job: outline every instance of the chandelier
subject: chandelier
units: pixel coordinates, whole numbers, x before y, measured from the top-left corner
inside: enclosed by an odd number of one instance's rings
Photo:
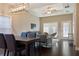
[[[58,10],[54,7],[49,6],[47,7],[42,10],[43,12],[43,14],[50,14]]]
[[[17,3],[19,4],[14,4],[14,8],[11,8],[9,12],[16,12],[24,10],[28,10],[29,8],[29,4],[27,3],[20,3],[22,4]]]

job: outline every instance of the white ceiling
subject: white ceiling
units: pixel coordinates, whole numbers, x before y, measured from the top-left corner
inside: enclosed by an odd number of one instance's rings
[[[68,4],[66,3],[23,3],[25,4],[21,3],[5,3],[7,4],[0,3],[0,6],[2,6],[4,7],[0,7],[1,8],[2,8],[2,11],[0,11],[0,12],[4,11],[6,11],[5,7],[6,8],[8,8],[6,9],[10,11],[12,8],[17,8],[22,5],[25,5],[26,7],[25,11],[30,13],[35,16],[40,17],[52,16],[64,14],[69,14],[73,13],[74,9],[74,4],[70,3],[68,3],[69,7],[70,8],[66,8],[64,7]],[[48,11],[46,10],[50,7],[54,9],[56,10],[52,10],[51,13],[47,14]],[[27,7],[27,5],[28,5],[28,6]],[[4,9],[4,10],[3,11],[3,9]],[[1,10],[1,9],[0,9],[0,10]]]
[[[52,16],[64,14],[69,14],[73,13],[74,9],[74,4],[70,4],[72,3],[68,4],[69,5],[69,8],[65,8],[65,7],[67,4],[65,3],[35,3],[37,4],[32,3],[31,5],[30,3],[30,7],[29,12],[34,15],[40,17]],[[47,8],[50,7],[57,9],[54,11],[53,9],[52,12],[49,14],[44,13],[47,12]]]

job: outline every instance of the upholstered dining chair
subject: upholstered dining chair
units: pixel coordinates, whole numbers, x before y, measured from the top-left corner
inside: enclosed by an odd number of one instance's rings
[[[54,33],[50,35],[52,36],[50,37],[54,38],[55,37],[57,33]]]
[[[34,38],[35,37],[35,33],[31,32],[27,34],[27,37],[30,38]]]
[[[40,40],[39,41],[41,45],[43,45],[47,46],[47,35],[40,35]]]
[[[0,33],[0,48],[4,49],[4,57],[6,55],[7,47],[6,42],[4,36],[4,34]]]
[[[9,54],[9,52],[13,52],[16,57],[17,53],[18,51],[20,56],[21,54],[21,52],[25,49],[25,45],[23,44],[17,44],[16,39],[15,41],[15,36],[12,34],[6,34],[4,35],[7,45],[7,50],[8,48],[7,57]]]
[[[26,32],[22,32],[21,34],[21,38],[22,37],[26,38],[27,34],[26,36],[27,33]]]

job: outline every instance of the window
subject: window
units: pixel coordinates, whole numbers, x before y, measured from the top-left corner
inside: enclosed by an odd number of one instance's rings
[[[0,28],[11,28],[11,21],[10,17],[4,16],[0,16]]]
[[[43,32],[47,32],[47,33],[51,34],[56,32],[57,34],[58,30],[58,23],[54,22],[55,23],[44,23],[43,26]]]
[[[11,30],[11,21],[10,17],[6,16],[0,16],[0,33],[9,33]]]

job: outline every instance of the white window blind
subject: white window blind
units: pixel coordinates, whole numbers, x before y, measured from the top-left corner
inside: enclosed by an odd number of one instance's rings
[[[0,16],[0,28],[11,28],[11,21],[10,17],[6,16]]]
[[[6,16],[0,16],[0,33],[11,33],[12,32],[11,28],[12,22],[11,24],[12,21],[10,17]]]

